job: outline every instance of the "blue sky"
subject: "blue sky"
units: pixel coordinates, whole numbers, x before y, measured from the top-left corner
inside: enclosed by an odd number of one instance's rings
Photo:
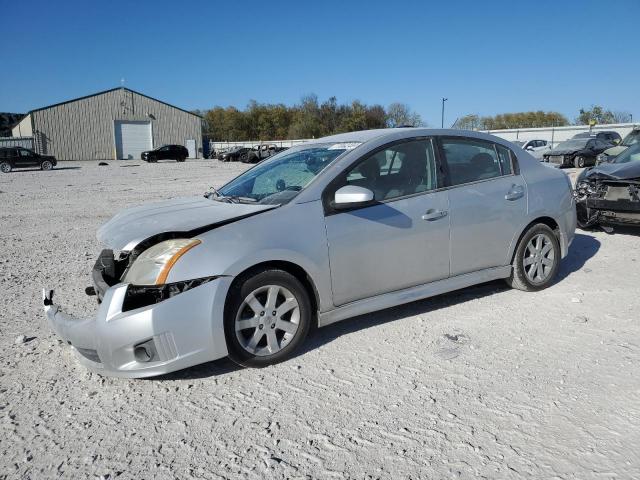
[[[321,100],[333,95],[341,102],[356,100],[386,105],[395,101],[406,102],[434,127],[440,124],[440,97],[448,97],[445,123],[450,124],[460,115],[477,112],[482,115],[539,109],[560,111],[573,120],[580,107],[600,104],[613,110],[629,111],[640,121],[640,65],[638,50],[639,0],[441,1],[316,1],[223,2],[213,1],[38,1],[0,1],[3,18],[2,74],[0,78],[0,111],[21,112],[114,87],[124,78],[125,86],[187,109],[233,105],[243,108],[250,99],[268,103],[294,104],[303,94],[316,93]]]

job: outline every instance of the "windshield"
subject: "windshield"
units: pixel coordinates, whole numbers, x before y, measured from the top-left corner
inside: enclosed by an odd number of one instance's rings
[[[631,146],[636,144],[640,142],[640,130],[634,130],[628,134],[621,143],[621,145],[626,146]]]
[[[303,189],[322,171],[339,156],[346,151],[355,148],[360,143],[329,143],[321,144],[315,143],[290,149],[274,156],[262,162],[233,180],[219,190],[220,196],[210,198],[223,201],[230,198],[235,200],[261,204],[282,204],[291,200]]]
[[[640,161],[640,143],[635,144],[637,145],[632,146],[624,151],[614,158],[613,163],[619,164],[623,163],[627,163],[635,161]]]
[[[583,139],[573,139],[562,142],[555,149],[581,149],[585,147],[587,143],[590,139],[588,137]]]

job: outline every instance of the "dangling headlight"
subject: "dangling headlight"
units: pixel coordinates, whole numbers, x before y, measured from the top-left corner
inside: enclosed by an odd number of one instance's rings
[[[144,251],[137,257],[125,275],[124,282],[139,285],[160,285],[165,284],[170,271],[179,258],[191,249],[202,242],[197,239],[173,239],[158,243]]]

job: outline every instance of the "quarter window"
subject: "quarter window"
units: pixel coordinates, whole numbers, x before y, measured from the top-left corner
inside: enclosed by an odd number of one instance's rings
[[[484,141],[462,138],[442,138],[442,144],[447,162],[452,186],[494,178],[512,173],[511,159],[510,152],[507,148]]]
[[[497,152],[501,170],[503,175],[509,175],[513,173],[511,157],[511,151],[507,148],[501,145],[497,144],[495,145]]]
[[[430,138],[422,140],[416,140],[395,144],[375,153],[361,161],[347,173],[346,184],[359,186],[370,189],[374,194],[374,198],[379,201],[387,200],[437,189],[436,165],[433,144]]]

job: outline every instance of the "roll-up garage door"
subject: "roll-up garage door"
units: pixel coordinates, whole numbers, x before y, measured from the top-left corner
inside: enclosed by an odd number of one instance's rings
[[[117,159],[140,159],[142,151],[152,150],[152,133],[150,121],[115,121],[115,136]]]

